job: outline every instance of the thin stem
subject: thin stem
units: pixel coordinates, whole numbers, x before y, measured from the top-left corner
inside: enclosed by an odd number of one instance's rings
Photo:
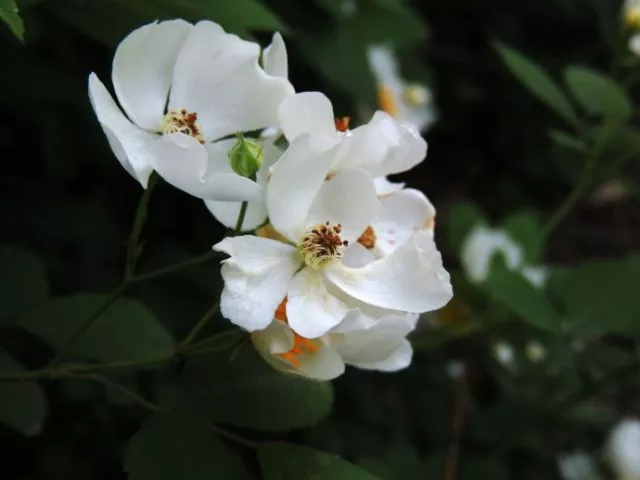
[[[235,228],[235,233],[240,233],[242,229],[248,206],[248,201],[243,201],[245,202],[242,202],[241,208],[238,216]]]
[[[96,374],[78,374],[73,376],[73,378],[77,378],[91,380],[99,383],[109,388],[111,388],[120,392],[131,398],[142,406],[152,411],[156,412],[163,411],[162,407],[147,400],[131,390],[103,376]]]
[[[205,313],[187,335],[184,340],[180,344],[180,349],[181,349],[190,345],[200,331],[208,322],[211,319],[216,315],[219,309],[219,305],[220,304],[216,303]]]
[[[149,280],[153,280],[170,275],[177,272],[187,269],[220,257],[221,254],[213,250],[192,259],[176,264],[149,272],[137,275],[131,278],[130,282],[135,284],[144,282]]]
[[[139,256],[139,240],[146,221],[149,201],[153,190],[159,179],[158,173],[152,172],[149,178],[147,186],[140,199],[136,211],[132,230],[127,245],[127,250],[125,270],[125,279],[129,279],[133,277]]]
[[[207,423],[208,428],[218,435],[236,443],[240,444],[244,446],[252,449],[256,449],[259,443],[251,441],[224,428],[212,423]]]
[[[115,303],[128,287],[128,282],[123,281],[111,293],[102,305],[95,310],[93,314],[86,319],[63,346],[62,346],[48,365],[52,366],[60,362],[59,361],[70,353],[75,345],[86,332],[110,307],[114,303]]]

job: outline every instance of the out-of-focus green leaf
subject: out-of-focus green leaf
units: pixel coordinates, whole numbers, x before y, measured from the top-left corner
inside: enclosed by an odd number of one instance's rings
[[[40,433],[47,413],[47,407],[46,398],[40,386],[31,382],[0,382],[0,423],[3,423],[28,436],[34,436]],[[24,371],[23,367],[8,354],[0,348],[0,372],[17,372]]]
[[[510,215],[504,219],[502,226],[514,240],[524,248],[526,261],[536,265],[540,260],[543,246],[542,225],[538,216],[532,211],[521,211]]]
[[[292,444],[274,442],[262,444],[258,448],[258,458],[265,480],[331,479],[336,480],[376,480],[376,477],[337,456],[315,450],[311,448]]]
[[[105,362],[126,361],[144,361],[170,356],[174,350],[174,341],[164,327],[156,319],[152,312],[142,304],[132,299],[120,298],[103,313],[80,338],[75,345],[71,354]],[[64,347],[79,328],[107,301],[109,296],[105,294],[78,294],[50,300],[31,310],[19,319],[19,325],[31,333],[43,339],[57,349]]]
[[[240,480],[248,477],[241,463],[236,457],[203,421],[198,421],[171,414],[155,414],[146,420],[143,426],[131,439],[125,458],[125,468],[129,473],[129,480],[204,480],[219,479]]]
[[[548,132],[548,134],[552,141],[561,146],[566,148],[580,152],[584,152],[586,150],[586,146],[583,141],[577,138],[562,131],[556,130],[552,130]]]
[[[610,118],[625,120],[631,115],[633,109],[631,101],[627,93],[612,80],[596,71],[588,68],[575,66],[571,66],[564,70],[564,76],[568,87],[580,104],[588,113],[598,115],[605,115]]]
[[[0,19],[5,22],[15,36],[22,41],[24,37],[24,24],[17,7],[15,0],[0,0]]]
[[[595,143],[600,138],[604,135],[606,139],[600,156],[619,165],[631,160],[640,159],[640,130],[634,126],[628,125],[618,125],[613,128],[603,126],[598,126],[593,128],[588,134],[589,138]]]
[[[640,296],[637,289],[640,284],[640,264],[626,259],[617,261],[592,261],[584,263],[574,270],[566,271],[552,283],[555,293],[564,304],[568,325],[573,332],[586,336],[596,336],[606,333],[623,333],[635,336],[640,335]]]
[[[448,218],[447,229],[447,238],[451,247],[454,251],[459,251],[463,243],[475,225],[486,223],[486,218],[484,214],[476,204],[469,202],[460,202],[455,204],[452,208]]]
[[[212,421],[267,431],[285,431],[310,426],[319,422],[329,414],[332,406],[333,394],[331,384],[313,381],[279,372],[272,368],[248,345],[244,345],[234,357],[230,351],[218,352],[210,355],[195,357],[189,360],[182,373],[175,405],[198,413]]]
[[[579,123],[575,111],[563,91],[553,80],[547,72],[534,62],[515,50],[499,42],[495,42],[494,47],[514,76],[538,98],[557,114],[575,126]]]
[[[0,248],[0,286],[0,324],[12,318],[46,299],[49,293],[49,289],[45,271],[38,258],[32,253],[17,247],[2,244]]]
[[[542,292],[533,287],[520,273],[509,270],[503,265],[494,261],[489,277],[484,285],[489,294],[511,310],[515,314],[531,325],[552,332],[559,332],[561,328],[561,317]]]

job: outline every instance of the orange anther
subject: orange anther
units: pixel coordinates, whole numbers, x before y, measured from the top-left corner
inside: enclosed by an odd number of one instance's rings
[[[349,126],[351,118],[347,116],[342,116],[344,117],[339,117],[335,118],[335,126],[337,131],[344,132],[348,130],[349,130]]]
[[[381,86],[378,90],[378,100],[379,108],[393,117],[397,116],[398,110],[394,97],[393,93],[389,87]]]

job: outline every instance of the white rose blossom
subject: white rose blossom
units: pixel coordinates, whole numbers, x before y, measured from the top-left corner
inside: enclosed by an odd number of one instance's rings
[[[92,105],[115,155],[129,173],[145,188],[150,174],[154,170],[169,183],[194,196],[209,200],[242,201],[261,197],[262,189],[258,183],[234,173],[229,164],[228,153],[235,140],[223,139],[238,132],[261,129],[276,124],[279,104],[294,91],[289,81],[277,74],[282,70],[280,51],[277,61],[268,51],[265,56],[266,72],[259,64],[260,46],[227,33],[218,25],[207,20],[193,25],[182,20],[170,20],[146,25],[133,31],[118,46],[113,61],[112,80],[116,96],[126,116],[94,73],[89,76],[89,92]],[[271,50],[281,50],[280,39],[275,39],[277,46],[272,45]]]
[[[618,476],[618,480],[640,480],[640,420],[628,418],[621,420],[611,431],[607,444],[607,449],[608,459],[612,468]]]
[[[332,131],[330,135],[302,133],[294,138],[286,152],[273,167],[266,192],[266,201],[269,220],[282,241],[252,236],[243,236],[225,239],[213,248],[231,255],[223,262],[222,273],[225,284],[221,299],[221,312],[232,322],[250,331],[265,329],[272,321],[278,306],[286,296],[286,315],[289,326],[299,335],[307,339],[321,337],[342,322],[350,312],[362,312],[369,306],[374,309],[419,313],[439,308],[448,302],[452,295],[449,278],[431,235],[417,233],[383,258],[378,258],[358,241],[376,216],[379,204],[373,183],[369,175],[357,168],[344,168],[334,173],[331,167],[342,154],[346,144]],[[346,146],[357,164],[360,156],[370,152],[364,143],[361,150]],[[383,316],[378,312],[369,316],[375,320]]]
[[[394,53],[388,46],[374,45],[368,48],[367,53],[369,64],[377,83],[379,108],[383,110],[395,118],[398,122],[410,125],[418,131],[426,130],[435,122],[437,117],[430,89],[425,85],[407,83],[400,74],[397,60]]]
[[[571,453],[562,455],[558,459],[558,465],[561,476],[563,480],[600,480],[601,478],[594,460],[592,456],[583,451],[576,451]]]
[[[524,253],[522,247],[517,243],[503,230],[488,228],[482,225],[477,225],[468,235],[463,244],[461,252],[461,262],[467,276],[473,283],[482,283],[489,277],[492,258],[497,254],[502,254],[507,268],[519,272],[536,288],[541,288],[545,285],[547,277],[547,269],[542,266],[533,266],[524,264]]]

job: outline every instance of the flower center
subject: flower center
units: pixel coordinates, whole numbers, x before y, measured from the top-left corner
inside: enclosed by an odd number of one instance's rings
[[[316,269],[323,267],[341,258],[345,247],[348,246],[348,241],[343,241],[340,235],[342,228],[341,224],[333,225],[327,222],[325,223],[316,225],[304,235],[298,245],[298,249],[307,265]]]
[[[196,123],[198,116],[196,112],[189,112],[185,109],[172,109],[164,118],[162,124],[162,134],[182,133],[193,137],[202,144],[205,144],[199,128]]]
[[[342,116],[344,117],[339,117],[335,118],[335,126],[337,131],[341,132],[345,132],[349,130],[349,126],[351,118],[347,116]]]
[[[286,361],[295,367],[300,367],[300,361],[299,357],[303,354],[307,354],[317,352],[318,348],[314,341],[301,336],[294,332],[293,333],[293,347],[287,352],[273,355]],[[286,311],[287,297],[285,297],[280,304],[274,313],[274,317],[278,320],[287,323]]]
[[[359,237],[357,241],[366,248],[370,250],[374,248],[376,243],[376,239],[377,239],[375,231],[372,226],[368,226],[360,237]]]
[[[422,106],[428,103],[431,99],[431,95],[427,88],[422,85],[416,84],[411,84],[406,87],[403,92],[403,97],[406,102],[410,105],[414,107]]]
[[[385,86],[381,86],[378,90],[378,104],[380,109],[393,117],[397,116],[398,112],[398,108],[395,101],[393,92],[390,88]]]

